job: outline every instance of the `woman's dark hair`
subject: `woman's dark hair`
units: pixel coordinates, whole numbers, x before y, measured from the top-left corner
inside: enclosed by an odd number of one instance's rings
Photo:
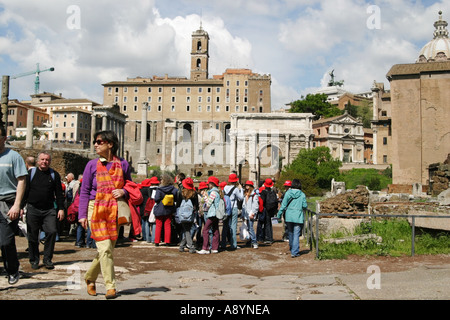
[[[293,179],[292,182],[291,188],[298,189],[302,190],[301,189],[301,183],[299,179]]]
[[[113,131],[108,130],[106,131],[100,131],[95,133],[94,136],[94,141],[100,136],[102,140],[106,141],[113,144],[113,146],[111,150],[113,154],[113,155],[117,155],[117,153],[119,146],[119,141],[117,136],[115,132]]]

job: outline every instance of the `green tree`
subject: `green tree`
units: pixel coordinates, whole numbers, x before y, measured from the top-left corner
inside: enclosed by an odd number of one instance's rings
[[[331,105],[327,100],[327,94],[307,94],[306,97],[302,96],[300,100],[293,101],[291,104],[290,113],[311,113],[315,115],[315,120],[317,120],[321,117],[326,118],[337,116],[342,114],[341,110],[335,106]]]
[[[295,160],[282,171],[282,175],[287,172],[293,172],[314,178],[317,182],[319,188],[330,188],[332,178],[337,178],[339,175],[339,169],[342,165],[341,161],[334,159],[331,155],[329,148],[323,146],[312,149],[301,149]]]

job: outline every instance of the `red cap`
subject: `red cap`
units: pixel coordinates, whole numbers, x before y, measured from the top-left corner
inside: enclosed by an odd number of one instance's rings
[[[289,180],[286,180],[284,184],[284,186],[289,186],[289,188],[292,184],[293,183]]]
[[[155,185],[153,184],[158,184],[160,183],[157,177],[155,176],[153,176],[153,177],[148,180],[150,180],[150,184]]]
[[[239,180],[236,174],[232,173],[234,174],[230,174],[228,180],[228,182],[232,183],[236,182],[240,181]]]
[[[245,183],[245,185],[249,185],[253,187],[254,187],[254,185],[253,181],[247,180]]]
[[[273,187],[274,183],[273,183],[272,179],[269,178],[265,180],[264,185],[265,187],[269,188]]]
[[[199,190],[208,189],[208,186],[206,182],[203,181],[199,183]]]
[[[207,182],[209,183],[207,184],[212,183],[216,186],[218,187],[219,185],[219,179],[213,176],[209,177]]]
[[[188,177],[188,178],[183,179],[182,184],[184,188],[193,190],[194,188],[194,183],[192,179]]]
[[[150,185],[151,179],[145,179],[141,182],[141,186],[144,187],[149,187]]]
[[[224,187],[228,184],[226,183],[228,182],[224,181],[219,184],[221,185],[219,185],[222,190],[224,189]]]

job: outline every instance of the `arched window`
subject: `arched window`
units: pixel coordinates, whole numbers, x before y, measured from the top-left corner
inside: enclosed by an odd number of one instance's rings
[[[190,142],[191,140],[192,130],[192,126],[189,124],[185,124],[183,127],[183,142]]]
[[[197,59],[196,67],[199,68],[201,67],[201,59]]]
[[[201,51],[202,47],[202,45],[201,41],[198,41],[197,44],[197,51]]]

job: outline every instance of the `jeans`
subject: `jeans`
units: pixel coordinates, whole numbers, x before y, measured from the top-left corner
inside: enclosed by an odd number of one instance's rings
[[[183,236],[180,244],[180,248],[184,249],[186,247],[191,250],[194,248],[192,239],[191,235],[191,231],[193,223],[192,222],[189,222],[185,223],[181,223],[182,233],[183,231]]]
[[[256,220],[248,219],[246,220],[250,237],[251,242],[252,246],[253,244],[257,244],[257,239],[254,228],[254,224]]]
[[[288,231],[289,243],[289,247],[291,252],[291,256],[295,257],[300,255],[299,239],[301,234],[303,224],[291,222],[286,222],[286,224]]]
[[[151,242],[150,224],[148,221],[148,217],[147,219],[142,218],[141,221],[142,229],[142,233],[143,241],[150,242]]]
[[[230,245],[232,249],[236,249],[237,247],[237,233],[238,213],[238,209],[239,208],[235,207],[232,209],[232,213],[228,220],[229,220],[230,238]]]

